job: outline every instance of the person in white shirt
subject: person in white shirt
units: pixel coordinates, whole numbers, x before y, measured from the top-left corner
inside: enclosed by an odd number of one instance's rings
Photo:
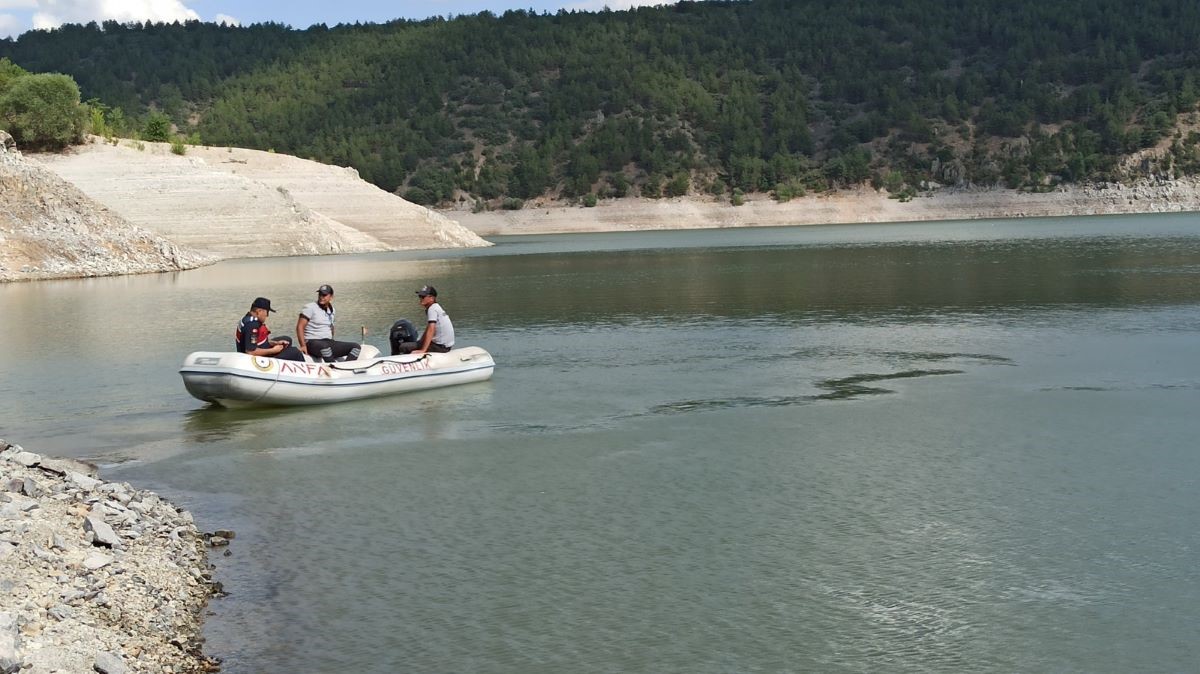
[[[317,360],[332,362],[340,360],[357,360],[361,350],[361,344],[334,340],[336,310],[333,305],[334,290],[330,285],[326,284],[317,289],[318,300],[306,305],[300,313],[296,328],[300,350]]]
[[[420,355],[429,352],[443,353],[452,350],[455,341],[453,325],[447,313],[437,301],[437,290],[432,286],[426,285],[416,291],[421,306],[425,309],[427,318],[426,329],[416,342],[405,342],[393,345],[393,354],[402,354],[409,353]]]

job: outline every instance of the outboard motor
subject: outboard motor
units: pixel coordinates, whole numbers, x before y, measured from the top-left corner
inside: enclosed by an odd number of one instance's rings
[[[391,347],[391,355],[397,355],[402,353],[401,343],[416,343],[420,337],[412,322],[403,318],[394,322],[389,332],[389,339]]]

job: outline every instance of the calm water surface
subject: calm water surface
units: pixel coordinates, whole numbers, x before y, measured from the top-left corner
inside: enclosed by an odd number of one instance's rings
[[[211,603],[208,651],[225,659],[225,672],[1065,672],[1194,671],[1200,655],[1199,455],[1200,414],[1200,228],[1194,215],[506,238],[486,251],[238,261],[174,275],[3,285],[0,435],[36,451],[97,459],[107,477],[158,490],[194,512],[202,529],[236,529],[231,557],[213,556],[230,596]],[[295,315],[322,282],[336,287],[340,334],[382,345],[392,319],[419,316],[413,289],[429,281],[439,287],[461,343],[485,346],[499,363],[493,381],[427,393],[303,410],[228,411],[189,398],[176,371],[187,352],[231,347],[233,326],[256,294],[283,308],[271,323],[276,333],[293,334]]]

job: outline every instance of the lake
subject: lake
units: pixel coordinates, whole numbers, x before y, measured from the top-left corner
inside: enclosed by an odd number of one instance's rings
[[[1195,214],[1172,215],[510,237],[485,250],[232,261],[178,274],[1,285],[0,436],[36,452],[94,459],[105,477],[156,490],[194,513],[201,530],[235,529],[230,556],[211,557],[230,596],[210,603],[207,652],[224,659],[224,672],[1190,672],[1200,660],[1200,557],[1197,546],[1200,414],[1200,231]],[[498,362],[492,381],[417,394],[306,409],[236,411],[210,407],[187,396],[176,370],[190,351],[232,349],[234,327],[256,295],[272,298],[274,333],[294,334],[295,316],[323,282],[334,285],[340,337],[386,346],[386,329],[395,318],[420,316],[414,289],[431,282],[454,321],[459,344],[484,346]]]

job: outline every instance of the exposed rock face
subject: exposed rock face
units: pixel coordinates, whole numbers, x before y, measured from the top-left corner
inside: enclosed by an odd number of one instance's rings
[[[0,281],[112,275],[183,270],[214,261],[211,257],[177,245],[156,234],[134,225],[104,207],[58,176],[6,146],[0,137]]]
[[[388,193],[361,180],[355,171],[279,154],[242,149],[189,147],[185,156],[173,155],[168,144],[122,141],[115,147],[93,138],[93,142],[60,155],[46,155],[39,158],[45,166],[134,223],[179,243],[223,258],[367,252],[406,249],[481,246],[491,245],[451,220]]]
[[[0,440],[0,673],[21,671],[36,674],[59,672],[212,672],[214,663],[201,654],[203,612],[210,596],[220,588],[212,579],[205,542],[190,516],[153,493],[83,475],[92,467],[75,461],[48,459]],[[101,528],[113,536],[106,544],[96,534]]]
[[[478,247],[492,245],[453,220],[419,205],[404,200],[361,179],[355,169],[327,165],[291,156],[252,150],[198,147],[189,149],[189,155],[204,159],[207,164],[277,189],[309,208],[386,243],[392,249]]]

